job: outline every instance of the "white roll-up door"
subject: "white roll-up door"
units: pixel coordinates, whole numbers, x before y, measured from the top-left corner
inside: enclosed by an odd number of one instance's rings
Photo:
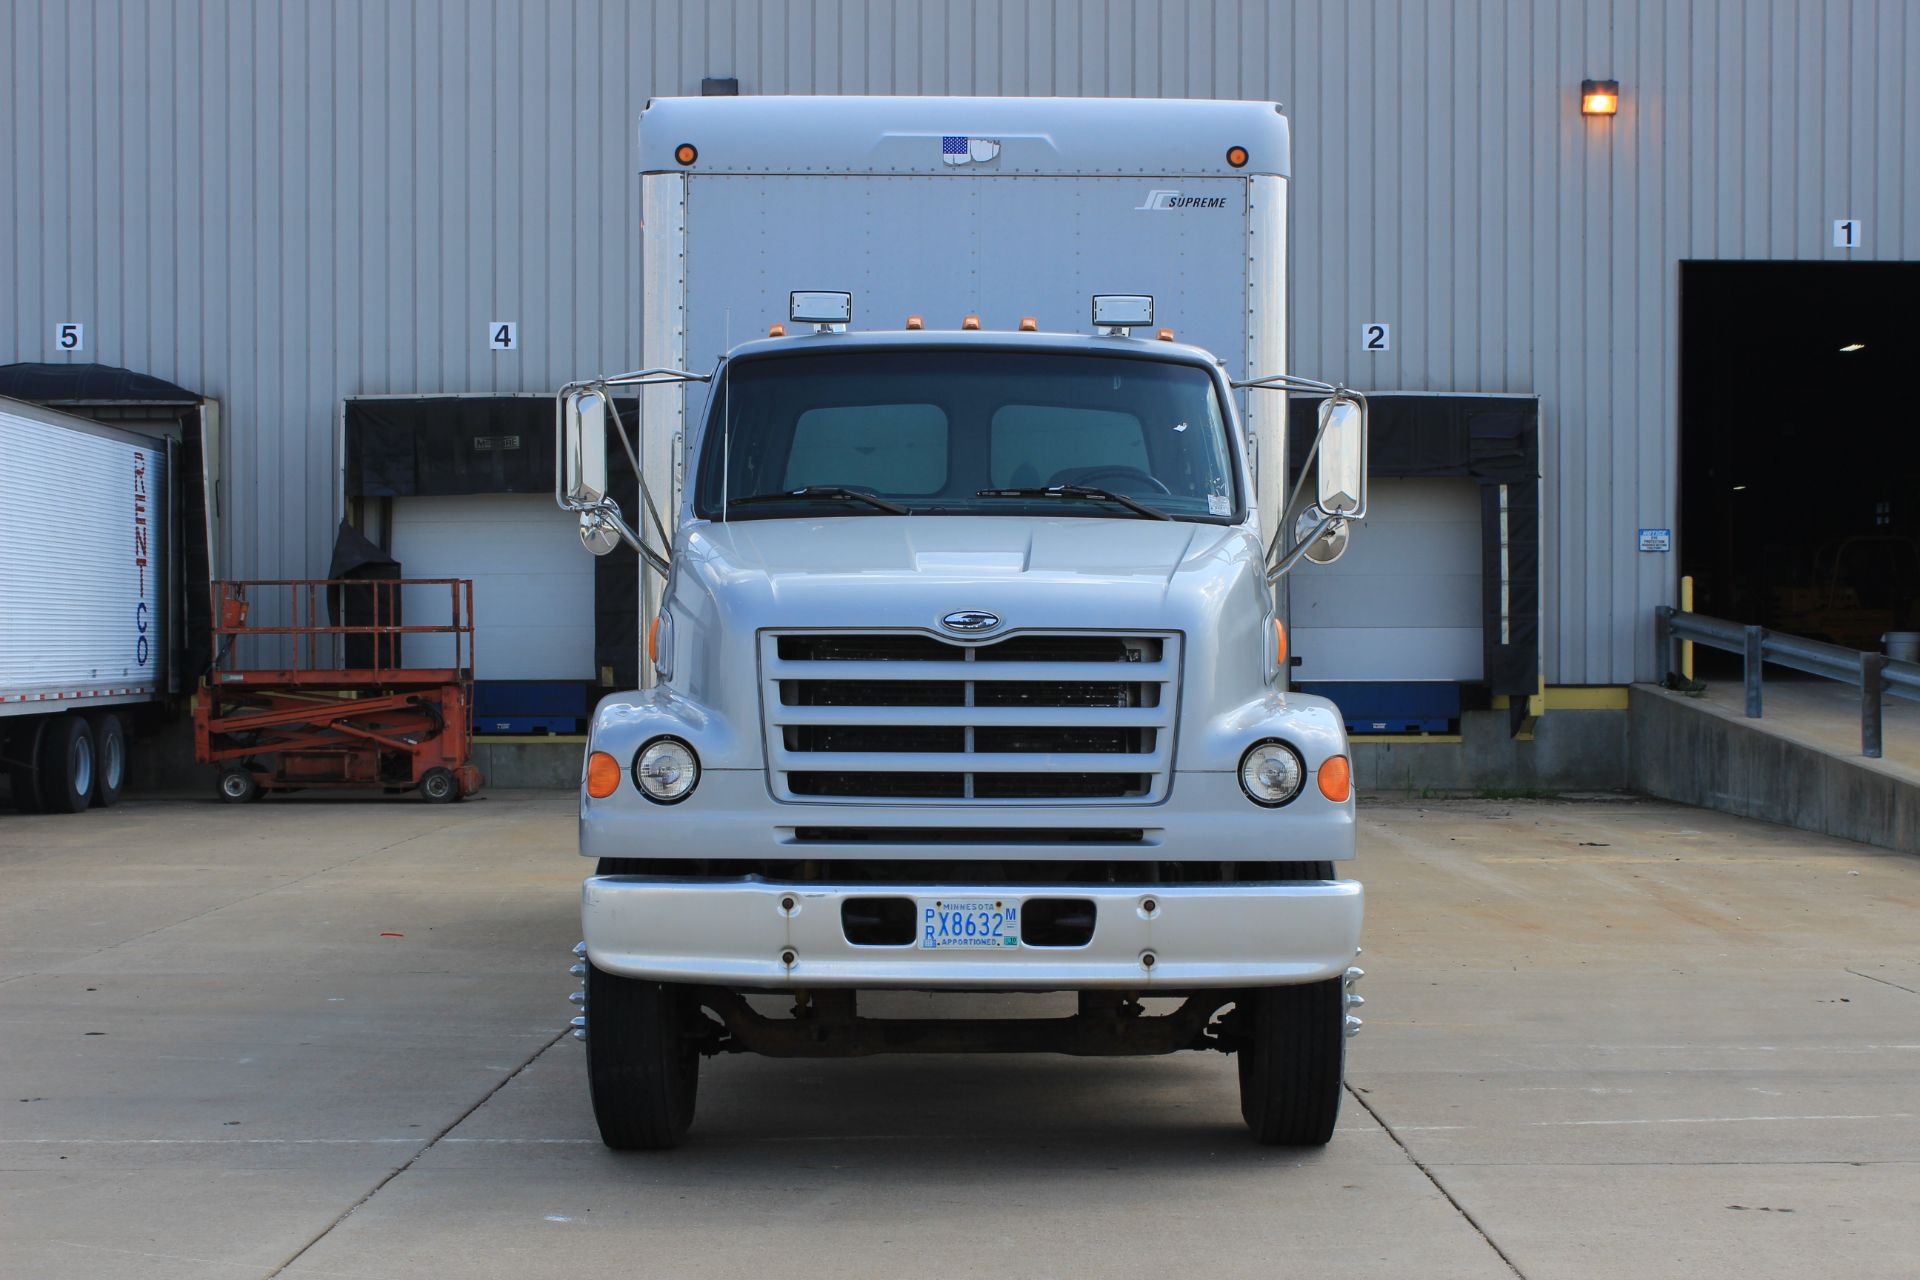
[[[1397,478],[1372,481],[1368,518],[1354,528],[1348,552],[1331,567],[1302,563],[1291,574],[1292,649],[1302,660],[1292,675],[1295,682],[1478,681],[1484,677],[1481,551],[1482,517],[1478,484],[1467,478]]]
[[[406,578],[469,578],[473,580],[476,677],[484,680],[593,679],[594,594],[592,557],[583,550],[577,536],[577,519],[558,509],[547,495],[490,495],[394,498],[391,552]],[[442,636],[407,636],[404,658],[410,667],[451,664],[451,640]],[[445,622],[448,607],[443,596],[411,588],[404,603],[406,622]]]

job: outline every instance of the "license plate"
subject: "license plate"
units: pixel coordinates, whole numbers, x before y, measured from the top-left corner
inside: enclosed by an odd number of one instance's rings
[[[919,948],[924,949],[978,949],[999,950],[1019,947],[1020,920],[1018,902],[1004,899],[970,898],[923,899],[918,900],[920,927]]]

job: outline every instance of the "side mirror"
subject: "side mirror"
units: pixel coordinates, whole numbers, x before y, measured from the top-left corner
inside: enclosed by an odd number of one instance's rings
[[[1354,400],[1334,398],[1322,402],[1318,414],[1320,439],[1317,478],[1317,505],[1326,514],[1359,520],[1365,516],[1367,497],[1367,428],[1365,412]]]
[[[569,504],[597,505],[606,499],[608,488],[608,466],[606,452],[607,403],[603,393],[589,390],[573,392],[566,397],[563,413],[562,472],[565,497]]]

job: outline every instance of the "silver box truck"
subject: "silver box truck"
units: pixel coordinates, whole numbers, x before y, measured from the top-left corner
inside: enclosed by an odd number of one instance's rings
[[[12,801],[19,810],[72,813],[117,802],[126,781],[128,712],[166,698],[169,691],[167,620],[175,616],[167,539],[169,450],[165,441],[12,399],[0,398],[0,759],[10,780]]]
[[[1288,125],[1275,103],[1039,99],[720,98],[652,101],[641,119],[643,369],[561,388],[558,496],[592,552],[638,551],[646,617],[642,689],[607,697],[594,713],[581,783],[580,853],[599,862],[584,887],[577,1019],[602,1138],[613,1148],[672,1147],[690,1124],[702,1055],[1021,1051],[1100,1055],[1216,1050],[1238,1055],[1243,1116],[1263,1143],[1324,1144],[1339,1107],[1364,895],[1336,870],[1355,856],[1352,776],[1341,718],[1327,701],[1289,692],[1281,581],[1298,561],[1334,559],[1365,508],[1365,404],[1353,391],[1284,374]],[[1075,992],[1062,1017],[868,1017],[865,992]],[[1321,399],[1311,476],[1290,489],[1285,403],[1289,390]],[[639,471],[636,511],[609,496],[609,456]]]

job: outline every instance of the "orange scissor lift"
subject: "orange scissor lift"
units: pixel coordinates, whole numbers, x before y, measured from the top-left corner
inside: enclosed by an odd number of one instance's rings
[[[393,792],[417,790],[430,802],[451,802],[479,790],[483,778],[470,759],[474,637],[471,581],[462,579],[224,580],[213,583],[214,663],[194,701],[197,762],[220,767],[219,794],[227,802],[244,803],[270,792],[325,787],[377,787]],[[431,645],[451,666],[403,666],[403,637],[448,637]],[[409,611],[440,613],[439,601],[446,601],[445,623],[402,624],[402,591]],[[325,620],[344,603],[359,620],[351,624]]]

